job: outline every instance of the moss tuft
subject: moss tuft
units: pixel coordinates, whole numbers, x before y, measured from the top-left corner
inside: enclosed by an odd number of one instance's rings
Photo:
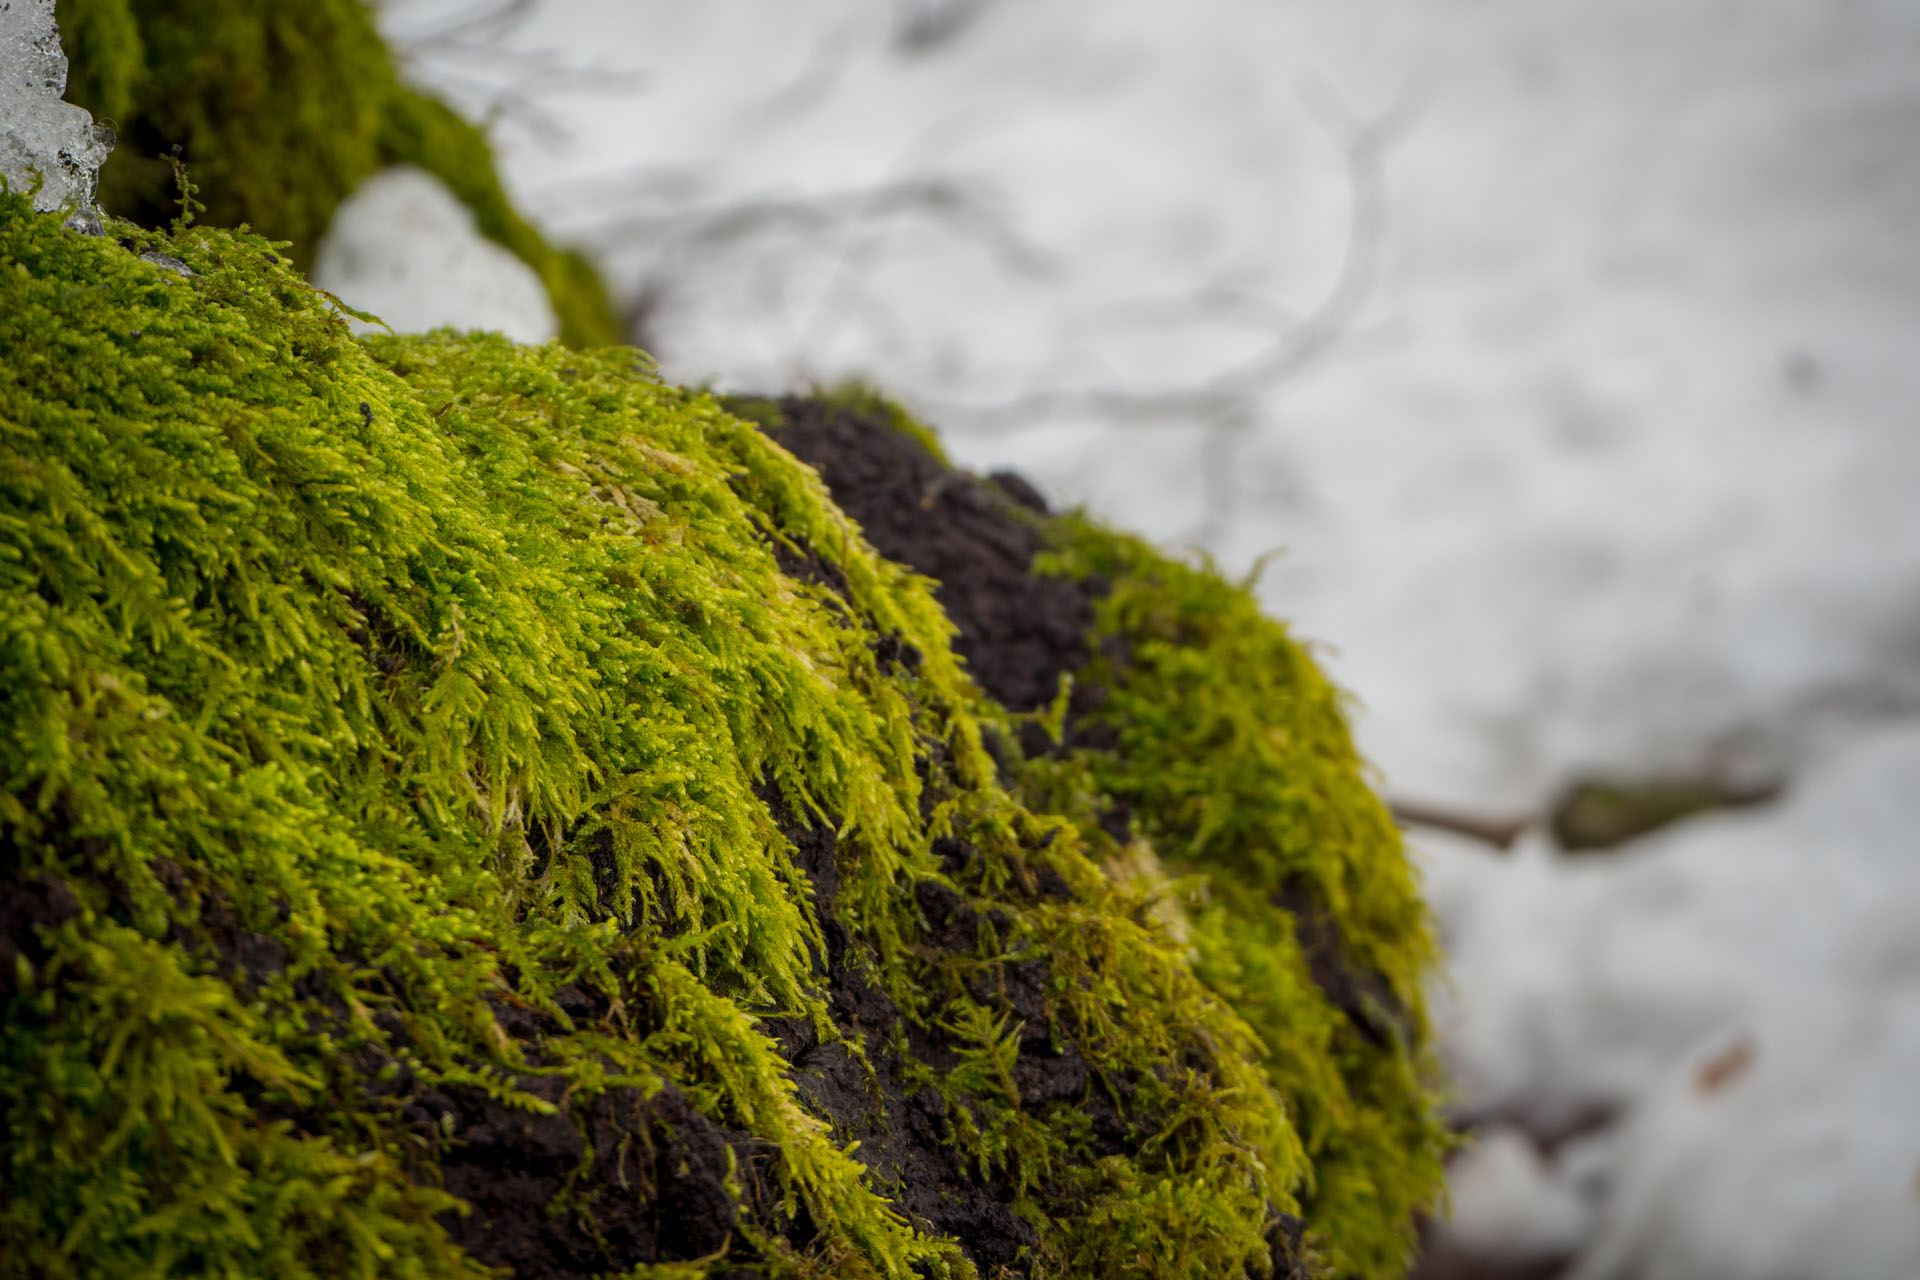
[[[1081,679],[1105,693],[1084,726],[1101,730],[1102,745],[1031,766],[1038,795],[1058,797],[1064,785],[1094,798],[1084,808],[1125,814],[1179,884],[1191,927],[1195,973],[1255,1029],[1269,1076],[1290,1103],[1314,1170],[1302,1198],[1308,1222],[1337,1273],[1378,1277],[1403,1275],[1413,1244],[1414,1213],[1434,1201],[1447,1139],[1434,1105],[1435,1080],[1420,982],[1437,956],[1429,924],[1397,832],[1353,750],[1340,696],[1285,628],[1264,616],[1248,584],[1230,583],[1210,567],[1183,564],[1081,516],[1049,522],[1056,549],[1041,559],[1042,571],[1105,584]],[[1099,823],[1087,822],[1088,839],[1099,841]]]
[[[1248,584],[1231,584],[1205,564],[1185,565],[1079,515],[1056,517],[1015,477],[983,482],[953,470],[902,411],[859,390],[803,399],[731,401],[818,467],[887,553],[938,575],[967,659],[984,684],[1023,712],[998,735],[1009,755],[1027,754],[1013,769],[1029,806],[1072,817],[1083,844],[1189,952],[1195,973],[1255,1030],[1267,1076],[1289,1102],[1313,1167],[1301,1199],[1319,1252],[1340,1274],[1402,1275],[1415,1212],[1436,1194],[1444,1135],[1436,1117],[1421,980],[1434,946],[1394,828],[1352,749],[1340,698],[1285,628],[1263,616]]]
[[[160,242],[195,275],[162,272],[110,239],[76,238],[11,197],[0,207],[0,343],[9,353],[2,468],[0,838],[9,884],[55,885],[72,908],[23,931],[5,1008],[5,1269],[11,1274],[477,1274],[448,1192],[476,1111],[512,1126],[568,1125],[581,1164],[550,1205],[612,1264],[750,1265],[781,1274],[966,1273],[962,1250],[902,1219],[798,1096],[765,1017],[797,1013],[837,1035],[814,988],[822,934],[774,811],[830,816],[839,842],[839,921],[925,1042],[909,1052],[979,1174],[1017,1187],[1038,1272],[1220,1276],[1254,1260],[1304,1170],[1284,1109],[1255,1066],[1249,1033],[1091,865],[1059,821],[1024,811],[992,782],[975,711],[925,583],[873,557],[806,469],[710,401],[659,385],[633,352],[569,353],[452,336],[356,343],[330,307],[255,237],[207,230]],[[731,1224],[712,1257],[616,1246],[592,1117],[671,1096],[767,1165],[765,1184],[730,1162]],[[1010,954],[1033,958],[1051,975],[1041,1012],[1093,1069],[1085,1088],[1126,1092],[1130,1139],[1095,1161],[1068,1099],[1028,1106],[1010,1066],[1020,1028],[987,976]],[[946,884],[979,925],[952,946],[930,945],[923,886]],[[835,566],[835,590],[787,577],[778,557],[799,547]],[[1034,902],[1021,873],[1040,862],[1071,889],[1065,901]],[[975,855],[951,874],[932,858],[933,841],[965,836]],[[918,660],[883,663],[876,637],[901,636]]]
[[[104,209],[153,228],[169,223],[178,211],[170,151],[178,145],[206,204],[206,220],[222,226],[248,225],[270,238],[289,242],[295,263],[305,270],[339,203],[376,172],[391,165],[410,164],[440,177],[475,214],[481,232],[529,264],[544,281],[560,321],[562,340],[577,347],[617,343],[620,328],[604,286],[583,256],[551,247],[513,208],[498,179],[484,135],[441,104],[402,83],[364,0],[57,0],[57,15],[71,63],[68,97],[119,131],[119,145],[101,172],[99,198]]]

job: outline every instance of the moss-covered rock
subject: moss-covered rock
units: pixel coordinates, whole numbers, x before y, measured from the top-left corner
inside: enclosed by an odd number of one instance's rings
[[[530,265],[546,284],[565,342],[579,347],[619,342],[618,320],[598,275],[584,256],[551,247],[506,198],[483,134],[443,104],[403,84],[364,0],[58,0],[56,12],[71,65],[68,98],[119,131],[119,145],[101,172],[99,200],[106,211],[155,228],[179,213],[172,153],[177,146],[212,224],[249,226],[270,238],[288,241],[295,264],[305,270],[338,205],[370,176],[389,165],[413,165],[438,177],[475,215],[480,232]]]
[[[0,1275],[778,1275],[1220,1276],[1395,1272],[1411,1207],[1435,1187],[1416,975],[1429,945],[1389,828],[1357,773],[1333,697],[1305,657],[1236,590],[1083,523],[1055,541],[1059,572],[1108,575],[1091,652],[1103,657],[1105,747],[1021,756],[1020,723],[969,679],[928,581],[877,555],[807,466],[707,397],[660,384],[641,356],[444,335],[362,342],[266,240],[221,230],[81,236],[0,196],[0,721]],[[1126,836],[1184,880],[1115,873],[1114,805],[1132,806]]]
[[[955,471],[918,424],[863,388],[823,396],[730,402],[819,470],[882,552],[939,579],[938,597],[958,625],[957,645],[988,690],[1024,717],[1028,759],[1016,769],[1021,797],[1036,809],[1075,815],[1084,846],[1114,872],[1166,885],[1198,976],[1257,1031],[1267,1072],[1290,1102],[1314,1169],[1301,1197],[1316,1238],[1337,1272],[1375,1276],[1402,1272],[1414,1210],[1432,1197],[1446,1140],[1426,1084],[1434,1078],[1420,980],[1434,958],[1432,938],[1393,823],[1363,778],[1338,696],[1300,644],[1262,613],[1250,590],[1077,515],[1055,516],[1017,476],[982,482]]]

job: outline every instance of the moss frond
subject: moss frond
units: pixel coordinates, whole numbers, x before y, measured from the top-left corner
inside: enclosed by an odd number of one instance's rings
[[[1446,1135],[1440,1119],[1421,981],[1437,958],[1436,944],[1398,834],[1353,748],[1340,695],[1285,627],[1264,616],[1248,585],[1229,582],[1209,565],[1187,565],[1078,515],[1051,522],[1057,548],[1043,559],[1044,571],[1111,584],[1097,611],[1092,662],[1080,677],[1107,690],[1093,720],[1113,733],[1113,749],[1078,751],[1069,764],[1042,762],[1031,773],[1041,795],[1075,789],[1124,806],[1173,875],[1187,877],[1195,972],[1253,1027],[1277,1091],[1292,1102],[1314,1175],[1302,1198],[1307,1220],[1338,1273],[1374,1277],[1400,1276],[1410,1257],[1414,1213],[1437,1197]]]

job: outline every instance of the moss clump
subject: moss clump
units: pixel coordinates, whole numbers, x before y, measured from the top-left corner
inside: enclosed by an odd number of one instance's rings
[[[149,226],[163,225],[175,216],[176,183],[168,156],[176,144],[193,174],[209,220],[221,226],[249,225],[267,236],[290,242],[295,265],[306,268],[339,203],[377,170],[396,164],[414,165],[439,177],[475,214],[479,230],[529,264],[543,279],[561,324],[562,340],[577,347],[618,342],[619,324],[597,273],[582,256],[550,247],[506,198],[483,135],[440,103],[402,84],[364,0],[58,0],[56,13],[71,63],[68,97],[120,131],[119,147],[102,170],[99,199],[105,209]]]
[[[1084,680],[1105,694],[1084,719],[1111,743],[1035,767],[1042,794],[1070,785],[1125,813],[1171,875],[1182,879],[1198,975],[1256,1029],[1270,1076],[1291,1103],[1314,1170],[1303,1197],[1306,1215],[1338,1273],[1385,1277],[1404,1273],[1413,1243],[1414,1211],[1432,1204],[1447,1140],[1436,1110],[1421,979],[1436,957],[1435,944],[1397,832],[1355,756],[1338,693],[1282,625],[1264,617],[1252,592],[1211,570],[1173,562],[1146,544],[1076,517],[1051,524],[1057,549],[1042,562],[1046,571],[1110,585],[1098,606]]]
[[[1094,760],[1010,795],[982,747],[982,726],[1008,723],[966,679],[925,581],[873,554],[815,475],[705,396],[661,386],[635,352],[589,353],[446,335],[359,342],[273,248],[248,234],[98,238],[0,197],[0,1275],[1296,1275],[1302,1207],[1321,1238],[1365,1266],[1353,1185],[1404,1199],[1422,1152],[1386,1152],[1362,1122],[1425,1104],[1337,1029],[1316,1040],[1314,993],[1269,1010],[1255,989],[1259,956],[1298,979],[1292,914],[1256,894],[1297,877],[1334,904],[1348,946],[1396,981],[1407,1045],[1418,1044],[1407,904],[1361,900],[1392,880],[1335,721],[1303,702],[1279,732],[1314,726],[1326,808],[1260,796],[1272,770],[1223,779],[1259,818],[1194,809]],[[1163,807],[1167,857],[1205,868],[1222,909],[1189,942],[1150,879],[1110,877],[1085,822],[1098,787]],[[881,1157],[920,1118],[948,1156],[930,1199],[913,1160]],[[1201,818],[1268,854],[1245,856],[1242,898]],[[990,1257],[954,1204],[1003,1213],[1008,1245]],[[857,1104],[829,1093],[820,1061],[846,1064]],[[115,238],[185,262],[189,278],[145,262]]]
[[[1027,757],[1010,767],[1029,806],[1073,816],[1083,843],[1116,877],[1161,900],[1153,907],[1188,944],[1195,973],[1255,1029],[1268,1077],[1288,1100],[1313,1166],[1301,1199],[1313,1239],[1336,1273],[1388,1277],[1404,1273],[1415,1211],[1435,1196],[1444,1135],[1436,1117],[1420,979],[1434,944],[1395,830],[1354,755],[1339,696],[1284,627],[1263,616],[1251,591],[1078,516],[1056,517],[1016,478],[975,481],[923,446],[924,428],[902,429],[902,412],[858,390],[815,397],[733,402],[819,468],[886,553],[938,575],[966,657],[986,687],[1023,712],[1002,753]]]

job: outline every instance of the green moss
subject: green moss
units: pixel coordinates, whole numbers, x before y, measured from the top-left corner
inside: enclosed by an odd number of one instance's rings
[[[57,15],[71,62],[68,97],[120,131],[120,144],[101,172],[100,201],[105,209],[152,227],[170,222],[177,212],[169,149],[178,144],[206,205],[205,219],[221,226],[249,225],[268,237],[290,242],[295,264],[306,268],[339,203],[370,176],[389,165],[412,164],[440,177],[475,214],[480,231],[527,262],[543,279],[561,324],[562,340],[578,347],[618,342],[619,325],[603,285],[584,257],[552,248],[513,208],[501,187],[484,136],[441,104],[403,85],[364,0],[58,0]]]
[[[770,1152],[767,1187],[731,1186],[742,1207],[730,1253],[633,1272],[687,1277],[739,1265],[773,1275],[969,1275],[959,1245],[906,1220],[826,1118],[807,1110],[768,1030],[781,1015],[839,1036],[819,989],[822,926],[777,814],[823,818],[837,835],[838,915],[853,958],[919,1031],[855,1053],[898,1052],[909,1076],[945,1099],[952,1141],[978,1175],[1014,1189],[1038,1276],[1234,1277],[1266,1266],[1276,1214],[1303,1210],[1341,1267],[1366,1270],[1401,1246],[1405,1208],[1432,1187],[1415,978],[1428,944],[1389,831],[1356,772],[1332,698],[1309,665],[1235,593],[1090,529],[1067,569],[1122,555],[1102,625],[1133,639],[1137,670],[1112,686],[1132,769],[1076,757],[1021,801],[1000,787],[980,736],[1002,714],[965,680],[926,582],[874,555],[807,468],[706,397],[661,385],[638,352],[527,347],[446,334],[365,342],[258,237],[210,229],[147,239],[196,273],[158,270],[109,237],[84,238],[0,199],[0,884],[54,886],[73,907],[26,931],[0,1006],[0,1275],[480,1275],[448,1235],[440,1140],[409,1125],[406,1106],[438,1089],[577,1124],[603,1094],[682,1095],[701,1116]],[[1393,979],[1407,1041],[1386,1050],[1355,1042],[1304,976],[1289,914],[1262,894],[1298,877],[1323,897],[1357,955]],[[1130,797],[1168,860],[1205,871],[1187,934],[1152,877],[1109,876],[1093,814],[1104,791]],[[1081,1097],[1023,1098],[1013,965],[1045,976],[1039,1007],[1055,1047],[1089,1068]],[[591,1229],[601,1194],[585,1164],[551,1208]],[[923,904],[932,886],[965,907],[968,935],[945,943]],[[1209,645],[1224,659],[1279,663],[1223,704],[1234,668],[1204,669]],[[782,548],[831,565],[830,586],[782,573]],[[1103,1146],[1088,1116],[1103,1108],[1133,1135]],[[1174,717],[1169,689],[1182,681],[1206,716]],[[567,988],[592,991],[604,1013],[565,1013]],[[919,658],[882,662],[891,635]]]
[[[1262,611],[1250,585],[1230,583],[1210,565],[1186,565],[1078,514],[1037,520],[1050,546],[1036,570],[1104,585],[1081,681],[1102,690],[1085,729],[1106,729],[1113,745],[1023,762],[1021,797],[1036,809],[1070,816],[1084,845],[1188,946],[1192,971],[1253,1030],[1269,1085],[1286,1100],[1312,1166],[1300,1198],[1315,1241],[1330,1269],[1343,1276],[1398,1277],[1407,1271],[1417,1212],[1435,1206],[1448,1135],[1438,1113],[1438,1073],[1422,998],[1422,981],[1438,954],[1398,833],[1354,750],[1340,696],[1304,648]],[[951,466],[926,427],[867,387],[856,385],[819,397],[868,419],[884,421]],[[1058,742],[1071,701],[1065,688],[1053,706],[1035,717]],[[778,431],[779,406],[742,398],[731,403]],[[1132,817],[1133,839],[1123,847],[1102,822],[1117,809]]]
[[[1253,1026],[1272,1080],[1293,1105],[1314,1173],[1302,1197],[1307,1219],[1337,1273],[1375,1277],[1403,1275],[1412,1245],[1413,1210],[1431,1205],[1438,1191],[1445,1136],[1436,1111],[1421,981],[1436,947],[1394,825],[1367,781],[1352,746],[1339,696],[1299,644],[1262,613],[1251,591],[1080,517],[1050,523],[1058,549],[1044,561],[1048,571],[1112,584],[1098,607],[1092,662],[1081,677],[1107,690],[1094,720],[1114,733],[1113,750],[1079,750],[1065,762],[1032,765],[1033,787],[1055,805],[1077,790],[1090,840],[1095,806],[1120,801],[1172,875],[1185,877],[1196,973]],[[1345,992],[1346,1010],[1331,1003],[1328,987]]]
[[[3,1080],[10,1132],[5,1263],[11,1274],[147,1274],[159,1239],[186,1251],[158,1270],[278,1275],[286,1257],[307,1257],[316,1274],[464,1274],[430,1214],[444,1203],[393,1154],[394,1122],[341,1076],[355,1049],[376,1047],[428,1081],[508,1081],[527,1053],[500,1033],[490,1000],[551,1009],[560,983],[593,980],[623,1008],[645,991],[653,1026],[555,1034],[539,1050],[586,1097],[609,1080],[674,1081],[717,1118],[778,1143],[790,1203],[876,1275],[952,1256],[893,1218],[794,1097],[746,1005],[804,1004],[809,932],[783,841],[749,788],[761,777],[842,815],[878,858],[910,843],[915,782],[905,699],[883,695],[860,639],[785,584],[728,481],[743,471],[818,539],[852,536],[806,476],[750,429],[647,378],[630,351],[577,356],[448,339],[385,346],[418,386],[381,364],[261,241],[210,232],[167,244],[199,274],[182,281],[103,241],[72,238],[9,197],[0,229],[0,346],[8,350],[0,556],[6,737],[0,825],[23,870],[67,883],[83,908],[9,1010]],[[289,980],[243,1002],[194,927],[215,909],[286,948]],[[319,1115],[320,1137],[259,1126],[247,1093]],[[909,590],[874,608],[937,641],[938,612]],[[333,1243],[312,1249],[270,1214],[282,1211]],[[615,873],[597,881],[588,862],[604,839]],[[886,571],[867,561],[859,581],[880,593]],[[369,1187],[338,1186],[335,1157]],[[936,657],[928,679],[957,679]]]

